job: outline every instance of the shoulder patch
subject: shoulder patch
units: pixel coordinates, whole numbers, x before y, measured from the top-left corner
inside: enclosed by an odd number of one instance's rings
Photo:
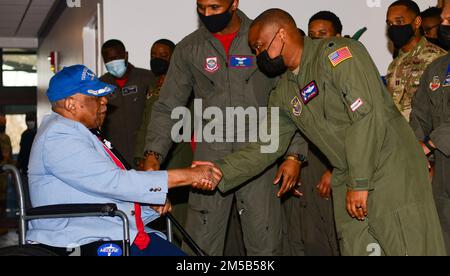
[[[343,47],[332,53],[328,56],[328,57],[330,61],[334,68],[335,67],[337,66],[344,61],[353,57],[351,52],[349,48],[347,47]]]

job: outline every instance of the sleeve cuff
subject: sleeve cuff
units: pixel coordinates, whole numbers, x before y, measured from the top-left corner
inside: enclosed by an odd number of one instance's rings
[[[350,180],[350,182],[347,186],[350,190],[355,191],[369,191],[373,190],[373,186],[371,181],[369,179],[363,178],[356,178],[358,179],[354,179]]]

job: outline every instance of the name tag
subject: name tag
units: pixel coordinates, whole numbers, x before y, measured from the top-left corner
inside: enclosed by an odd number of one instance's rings
[[[450,63],[448,66],[447,74],[445,82],[443,86],[446,87],[450,86]]]
[[[130,86],[122,88],[122,92],[123,96],[126,96],[138,93],[138,88],[135,84],[134,86]]]
[[[252,56],[231,56],[230,59],[230,67],[233,68],[250,68],[254,66],[254,57]]]

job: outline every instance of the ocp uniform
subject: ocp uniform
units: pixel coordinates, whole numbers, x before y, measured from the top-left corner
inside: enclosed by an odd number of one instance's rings
[[[236,184],[258,173],[284,152],[293,133],[299,128],[326,156],[334,168],[332,184],[335,216],[342,255],[369,255],[373,253],[391,255],[441,255],[445,254],[441,230],[432,195],[425,158],[410,128],[396,108],[390,95],[386,91],[375,66],[368,53],[360,43],[346,39],[332,39],[316,41],[305,38],[299,76],[289,72],[284,75],[276,90],[271,94],[270,105],[280,107],[280,148],[276,154],[260,154],[260,144],[254,144],[240,152],[232,154],[217,163],[224,173],[224,181],[219,185],[219,189],[230,189]],[[363,191],[369,190],[368,203],[368,216],[364,222],[350,217],[346,209],[346,194],[348,190]]]
[[[432,185],[437,208],[442,226],[447,252],[450,253],[450,55],[446,55],[432,63],[424,73],[421,80],[421,84],[413,100],[413,108],[411,118],[411,125],[418,139],[424,141],[428,136],[438,149],[434,152],[435,160],[435,171]]]
[[[427,41],[424,36],[417,45],[409,52],[405,53],[401,51],[398,57],[389,65],[388,72],[386,76],[388,90],[392,95],[395,103],[402,114],[408,121],[411,110],[411,101],[420,83],[420,79],[423,73],[430,63],[436,59],[446,54],[446,51],[435,45]]]

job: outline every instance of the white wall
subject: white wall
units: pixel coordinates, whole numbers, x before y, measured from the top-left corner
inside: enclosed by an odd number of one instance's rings
[[[115,38],[120,39],[125,43],[130,54],[130,61],[139,67],[149,68],[149,49],[153,42],[160,38],[167,38],[177,42],[197,28],[198,21],[195,6],[196,0],[104,0],[104,40]],[[240,7],[250,18],[254,18],[267,8],[278,7],[286,10],[294,16],[299,27],[306,31],[309,18],[319,10],[329,10],[334,12],[340,17],[344,27],[343,34],[353,35],[360,28],[367,27],[368,31],[362,36],[361,40],[369,50],[381,73],[385,74],[392,56],[388,48],[385,19],[387,8],[394,0],[272,0],[240,0]],[[422,9],[436,5],[437,0],[415,0]]]
[[[48,57],[51,51],[57,51],[59,55],[59,68],[66,66],[83,63],[83,41],[82,37],[83,29],[96,14],[97,8],[97,3],[102,0],[91,0],[87,1],[82,1],[82,8],[72,8],[66,9],[45,39],[42,42],[38,50],[37,73],[38,71],[38,104],[37,109],[38,121],[40,122],[44,116],[50,112],[50,105],[46,96],[46,93],[50,79],[54,75],[51,71]]]

